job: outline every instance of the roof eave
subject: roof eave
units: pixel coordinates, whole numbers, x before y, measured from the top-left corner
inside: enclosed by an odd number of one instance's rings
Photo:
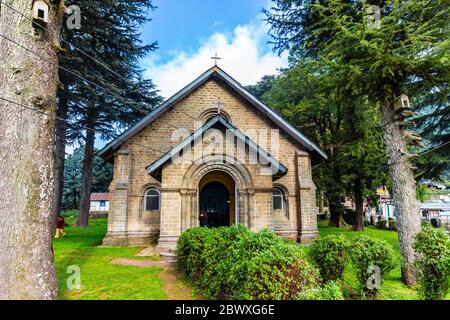
[[[98,153],[99,156],[105,159],[108,158],[109,154],[116,151],[120,146],[122,142],[124,142],[132,136],[143,129],[150,124],[173,105],[186,96],[193,90],[194,90],[205,82],[214,71],[214,67],[206,71],[195,80],[164,102],[158,107],[149,114],[143,118],[137,123],[133,126],[124,132],[118,137],[103,147]]]
[[[119,149],[122,143],[151,123],[171,107],[201,85],[211,77],[216,74],[230,86],[239,92],[247,101],[253,105],[270,119],[278,126],[287,133],[296,141],[305,147],[308,151],[316,153],[322,158],[327,159],[327,155],[320,148],[272,110],[261,102],[239,83],[221,69],[215,66],[209,69],[192,82],[170,98],[128,130],[123,133],[117,138],[106,145],[103,149],[99,151],[98,155],[104,159],[108,159],[112,153]]]
[[[269,164],[274,166],[277,170],[273,174],[274,179],[278,179],[287,174],[288,169],[281,163],[261,148],[247,136],[229,123],[221,116],[216,116],[211,119],[204,125],[189,136],[153,163],[146,167],[147,172],[159,181],[161,177],[161,169],[175,154],[179,154],[179,152],[198,138],[202,133],[211,128],[216,124],[220,122],[223,125],[228,129],[233,130],[233,133],[240,139],[244,141],[250,148],[256,152]]]

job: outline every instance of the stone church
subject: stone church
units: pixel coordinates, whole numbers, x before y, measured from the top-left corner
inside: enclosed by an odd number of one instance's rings
[[[268,107],[254,97],[241,84],[217,66],[213,66],[100,151],[100,156],[114,165],[114,175],[110,187],[110,206],[107,232],[103,245],[144,245],[156,242],[160,251],[173,249],[180,234],[188,228],[200,226],[199,214],[206,212],[206,227],[227,226],[240,223],[255,231],[268,227],[281,236],[301,242],[309,242],[318,236],[316,216],[317,212],[315,186],[312,180],[312,168],[327,156],[315,144]]]

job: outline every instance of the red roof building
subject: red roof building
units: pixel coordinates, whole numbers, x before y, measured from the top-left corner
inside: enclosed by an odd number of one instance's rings
[[[109,201],[109,193],[91,193],[90,200],[91,201]]]

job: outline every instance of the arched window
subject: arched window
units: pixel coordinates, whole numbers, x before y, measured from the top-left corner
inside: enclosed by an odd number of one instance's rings
[[[218,110],[216,106],[215,108],[211,108],[206,110],[199,116],[199,120],[203,122],[204,123],[208,122],[209,120],[218,115]],[[220,115],[224,118],[231,124],[231,119],[228,113],[226,113],[222,108],[220,111]]]
[[[284,210],[285,208],[285,198],[283,190],[279,188],[274,188],[273,191],[272,198],[273,210]]]
[[[153,188],[150,188],[145,194],[145,210],[148,211],[159,211],[160,209],[160,193],[157,189]]]

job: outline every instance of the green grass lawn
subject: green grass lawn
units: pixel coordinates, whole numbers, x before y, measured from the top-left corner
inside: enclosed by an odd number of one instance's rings
[[[141,248],[119,247],[102,247],[101,243],[106,231],[107,223],[106,219],[90,220],[90,227],[84,228],[66,227],[67,237],[60,239],[54,239],[54,245],[55,263],[59,281],[61,299],[144,299],[148,300],[167,299],[163,284],[159,276],[162,269],[158,267],[139,268],[131,266],[114,265],[110,262],[115,258],[149,259],[134,256]],[[400,276],[400,265],[397,266],[384,281],[378,299],[410,300],[418,298],[416,291],[403,285]],[[384,239],[392,245],[396,253],[398,260],[400,260],[399,244],[396,232],[376,229],[372,227],[366,227],[363,233],[373,237]],[[80,266],[81,275],[81,290],[68,290],[67,283],[68,274],[66,269],[72,265]],[[325,221],[319,221],[319,229],[321,237],[331,234],[342,234],[351,239],[362,233],[351,231],[344,228],[328,228]],[[344,294],[349,297],[352,291],[358,287],[351,262],[344,273]],[[65,220],[70,224],[74,223],[73,216]],[[450,299],[450,293],[446,298]]]
[[[84,228],[66,227],[67,237],[54,240],[54,250],[56,269],[58,275],[61,299],[144,299],[148,300],[159,299],[166,299],[167,297],[163,289],[163,284],[159,277],[159,273],[163,270],[159,267],[139,268],[131,266],[112,265],[111,260],[115,258],[128,258],[139,259],[134,255],[141,249],[124,247],[101,247],[102,240],[105,234],[107,224],[106,219],[90,220],[90,227]],[[67,268],[72,265],[80,266],[81,276],[81,290],[67,290],[67,282],[68,275]],[[72,219],[67,219],[70,224]]]
[[[373,227],[366,227],[363,232],[357,232],[349,230],[345,228],[331,228],[327,227],[328,221],[319,221],[319,231],[321,236],[325,236],[331,234],[342,234],[350,239],[354,238],[363,233],[370,236],[386,240],[394,249],[399,262],[397,267],[389,274],[382,285],[378,298],[378,299],[391,300],[412,300],[419,299],[416,290],[409,288],[403,284],[401,280],[400,261],[400,250],[397,232],[385,230],[380,230]],[[351,262],[344,273],[344,283],[346,287],[353,288],[357,288],[357,282]],[[450,294],[446,296],[450,300]]]

